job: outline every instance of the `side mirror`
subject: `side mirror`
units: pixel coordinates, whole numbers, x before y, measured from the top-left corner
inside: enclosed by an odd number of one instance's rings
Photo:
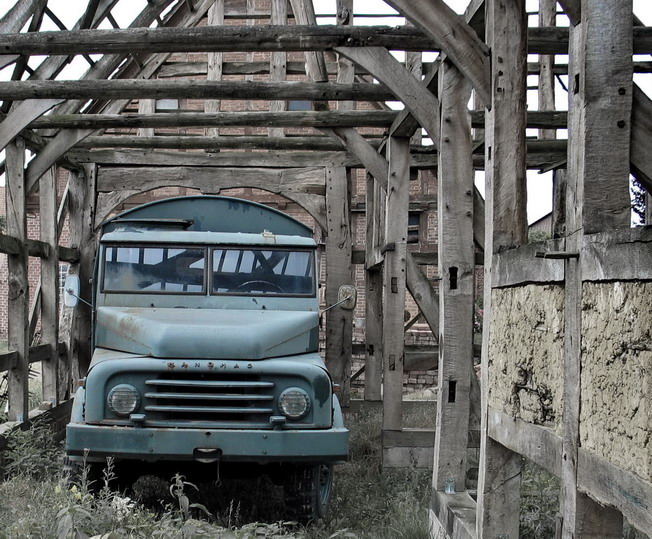
[[[338,291],[338,302],[341,308],[347,310],[354,310],[357,303],[357,288],[353,285],[342,285]]]
[[[77,307],[78,301],[80,290],[80,282],[78,274],[67,274],[64,285],[64,305],[67,307]]]

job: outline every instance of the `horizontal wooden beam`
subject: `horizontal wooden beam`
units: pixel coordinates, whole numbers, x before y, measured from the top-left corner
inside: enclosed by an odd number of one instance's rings
[[[493,439],[509,449],[522,455],[559,478],[561,471],[561,437],[550,428],[534,424],[509,416],[503,412],[489,407],[487,427],[489,436]]]
[[[109,80],[65,80],[47,81],[33,80],[0,82],[0,99],[12,101],[28,99],[148,99],[169,98],[228,99],[234,100],[253,99],[267,100],[271,99],[357,101],[383,101],[396,99],[391,91],[378,84],[357,83],[347,84],[334,83],[226,81],[111,79]]]
[[[394,27],[380,26],[291,25],[287,26],[234,26],[179,28],[138,28],[107,30],[83,30],[0,34],[0,55],[47,55],[102,54],[121,53],[126,54],[172,52],[300,51],[327,51],[339,46],[359,47],[372,46],[386,47],[391,50],[438,51],[441,47],[417,29],[407,26]],[[568,27],[538,27],[528,29],[528,52],[535,54],[568,54]],[[652,54],[652,27],[634,27],[634,54]]]
[[[29,123],[28,127],[33,129],[74,128],[93,129],[126,128],[201,127],[229,127],[248,126],[281,127],[390,127],[398,118],[406,115],[393,111],[358,111],[324,111],[246,112],[197,113],[189,112],[142,114],[131,113],[125,114],[72,114],[62,115],[54,114],[41,117]],[[567,111],[530,111],[527,115],[527,128],[567,128]],[[484,128],[484,111],[471,111],[472,127]]]
[[[29,364],[44,361],[50,358],[50,348],[49,344],[40,344],[29,348]],[[8,351],[0,354],[0,372],[6,372],[13,367],[17,358],[17,355],[15,351]],[[65,342],[59,342],[58,351],[60,355],[66,354],[67,346]]]
[[[186,76],[198,76],[207,74],[207,61],[195,61],[193,62],[167,62],[160,68],[157,74],[159,78]],[[270,73],[270,61],[254,61],[252,62],[223,62],[222,67],[222,75],[265,75]],[[305,75],[305,62],[289,61],[286,65],[286,71],[288,75]],[[326,68],[329,75],[337,75],[337,63],[333,62],[326,62]],[[355,74],[362,75],[368,74],[368,72],[359,66],[355,66]]]
[[[201,52],[274,51],[326,51],[338,46],[381,46],[396,50],[438,50],[438,46],[422,33],[410,27],[368,26],[302,25],[280,26],[207,26],[188,28],[137,28],[106,30],[89,30],[19,33],[0,35],[0,54],[45,55],[84,54],[92,53],[105,54],[125,53]]]
[[[622,469],[585,449],[580,447],[578,453],[577,482],[580,490],[604,505],[611,505],[620,510],[630,523],[642,531],[652,529],[652,484],[635,474]],[[561,471],[562,449],[562,438],[550,428],[533,424],[511,416],[490,407],[488,411],[488,435],[500,444],[532,461],[559,478]]]
[[[49,258],[50,254],[50,249],[48,244],[39,240],[28,239],[26,242],[28,256],[40,258]],[[0,252],[5,254],[16,255],[22,251],[20,240],[10,235],[0,234]],[[78,249],[62,246],[58,246],[59,260],[72,263],[78,261],[79,257]]]
[[[167,62],[159,70],[157,74],[159,78],[163,78],[187,76],[198,76],[207,74],[207,61],[193,61],[189,62]],[[251,62],[223,62],[223,75],[262,75],[269,74],[269,62],[263,61],[255,61]],[[296,75],[305,75],[305,62],[287,62],[287,74]],[[634,62],[634,73],[652,73],[652,62],[646,61]],[[552,68],[553,74],[563,75],[568,73],[568,64],[555,64]],[[540,72],[539,62],[528,62],[528,75],[534,75]],[[439,62],[423,62],[423,73],[429,75]],[[333,62],[326,62],[327,74],[332,75],[337,75],[337,64]],[[369,75],[365,69],[357,65],[353,67],[356,75]]]
[[[333,151],[316,151],[308,145],[308,137],[304,137],[306,148],[313,151],[226,152],[220,152],[209,156],[196,152],[155,151],[150,149],[134,150],[72,150],[65,154],[68,159],[77,163],[97,163],[104,166],[143,166],[183,166],[272,167],[341,166],[356,168],[365,168],[358,158],[343,151],[336,151],[337,141],[333,140]],[[538,169],[564,160],[566,156],[566,140],[529,140],[528,145],[527,166],[531,169]],[[410,167],[418,169],[432,169],[437,167],[437,152],[427,147],[412,147]],[[482,170],[485,165],[481,146],[473,155],[474,166],[475,170]],[[268,149],[265,142],[266,137],[259,137],[261,143],[251,148]],[[309,137],[315,139],[316,145],[326,144],[317,137]],[[375,145],[375,141],[370,142]]]
[[[55,114],[44,116],[27,125],[33,129],[72,128],[95,129],[122,128],[203,127],[227,127],[250,126],[279,127],[389,127],[399,113],[392,111],[361,111],[331,111],[233,112],[208,113],[200,112],[163,112],[151,114],[128,113],[124,114],[69,114],[61,115]]]
[[[137,189],[146,190],[158,187],[162,183],[169,185],[181,185],[195,188],[207,193],[218,191],[223,188],[240,187],[252,187],[277,192],[289,192],[325,195],[324,173],[322,167],[314,167],[279,169],[211,167],[191,167],[177,166],[175,167],[118,167],[100,168],[97,175],[97,192],[106,192]]]

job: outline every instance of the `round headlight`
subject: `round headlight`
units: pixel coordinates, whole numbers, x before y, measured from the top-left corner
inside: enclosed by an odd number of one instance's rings
[[[281,393],[278,403],[281,411],[287,418],[295,420],[299,419],[305,416],[310,409],[311,402],[309,396],[303,389],[297,388],[288,388]]]
[[[118,384],[111,389],[107,398],[107,403],[109,407],[115,414],[123,416],[129,415],[137,409],[140,401],[140,396],[136,388],[128,384]]]

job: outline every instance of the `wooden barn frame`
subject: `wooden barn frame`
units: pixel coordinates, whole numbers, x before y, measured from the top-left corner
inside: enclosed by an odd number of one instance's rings
[[[303,207],[321,227],[326,241],[326,304],[335,303],[339,285],[351,283],[354,264],[364,264],[366,280],[365,401],[383,401],[383,459],[402,458],[401,447],[423,448],[419,458],[433,458],[432,537],[517,538],[522,456],[561,478],[562,490],[558,537],[622,537],[623,517],[642,532],[652,530],[652,459],[649,446],[645,470],[599,453],[584,434],[586,400],[601,390],[587,379],[591,316],[585,305],[593,287],[611,295],[614,287],[636,285],[650,304],[652,276],[652,228],[630,228],[629,173],[652,192],[652,101],[633,83],[633,72],[652,72],[649,62],[634,61],[637,54],[652,54],[652,30],[633,17],[631,0],[558,0],[571,27],[556,26],[557,2],[540,0],[538,26],[529,28],[524,0],[472,0],[463,16],[455,14],[443,0],[385,0],[411,23],[403,27],[356,26],[352,0],[337,0],[336,25],[319,26],[310,0],[271,0],[271,12],[229,13],[223,0],[150,0],[128,28],[120,28],[110,12],[120,0],[91,0],[75,26],[67,30],[43,0],[18,0],[0,21],[0,68],[13,65],[12,81],[0,82],[0,147],[5,149],[7,220],[0,248],[8,257],[8,353],[0,355],[0,370],[8,371],[10,420],[3,433],[39,413],[28,409],[28,365],[41,361],[44,407],[65,420],[71,394],[90,363],[88,308],[82,303],[59,321],[59,260],[66,261],[82,281],[81,297],[89,297],[97,227],[117,205],[136,193],[167,186],[191,187],[208,194],[235,187],[253,187],[279,194]],[[526,293],[546,294],[554,288],[563,316],[559,370],[563,408],[553,426],[510,413],[497,396],[504,385],[496,361],[515,369],[515,359],[496,351],[511,338],[500,303]],[[408,289],[439,343],[436,432],[425,434],[402,428],[402,387],[406,360],[404,306]],[[438,290],[419,267],[434,258],[406,250],[410,175],[416,169],[438,170]],[[527,243],[526,170],[554,171],[553,239]],[[347,404],[351,372],[352,313],[335,309],[327,312],[326,360]],[[348,183],[351,169],[367,170],[365,251],[352,248]],[[479,257],[484,263],[484,324],[479,381],[473,368],[474,269]],[[175,66],[176,74],[205,75],[205,80],[154,78],[172,52],[208,52],[207,67]],[[205,98],[204,113],[155,113],[155,98]],[[649,331],[640,356],[645,377],[639,398],[650,427],[652,382]],[[220,99],[270,99],[269,112],[220,112]],[[26,237],[26,200],[38,190],[41,240]],[[86,75],[76,82],[55,79],[73,55],[84,55],[90,63]],[[467,450],[480,444],[478,496],[463,488],[468,469]],[[554,110],[554,77],[568,73],[569,113]],[[270,62],[224,62],[223,53],[271,51]],[[155,136],[154,127],[207,127],[206,136]],[[218,129],[236,126],[269,127],[269,136],[221,136]],[[355,111],[355,101],[380,102],[399,99],[405,110]],[[528,75],[538,75],[539,111],[527,111]],[[40,257],[41,281],[36,290],[28,290],[28,257]],[[57,208],[56,168],[70,169],[69,182]],[[322,136],[284,136],[285,127],[314,127]],[[270,26],[231,26],[224,21],[247,18],[269,19]],[[288,99],[312,100],[313,111],[285,111]],[[474,188],[474,169],[485,170],[485,200]],[[58,245],[64,219],[69,219],[72,248]],[[229,80],[229,74],[269,75],[269,82]],[[139,127],[138,135],[103,135],[105,128]],[[59,32],[39,32],[44,15],[58,23]],[[652,314],[643,308],[633,329],[652,325]],[[383,138],[363,136],[362,127],[385,127]],[[287,62],[287,51],[305,51],[305,62]],[[436,62],[421,63],[422,51],[440,51]],[[35,70],[26,64],[30,55],[47,55]],[[139,100],[139,114],[121,113],[134,98]],[[39,319],[42,345],[30,346]],[[556,129],[568,128],[568,140],[556,139]],[[302,73],[307,80],[287,82],[287,75]],[[389,50],[408,51],[403,64]],[[568,65],[555,63],[554,56],[569,54]],[[540,130],[537,138],[526,137],[527,127]],[[434,146],[421,145],[422,128]],[[106,19],[115,27],[111,30],[96,29]],[[528,63],[528,54],[539,54],[537,63]],[[36,156],[26,165],[26,148]]]

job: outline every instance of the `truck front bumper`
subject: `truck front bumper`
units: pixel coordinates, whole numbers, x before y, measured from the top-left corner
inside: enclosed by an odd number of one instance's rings
[[[90,459],[109,457],[155,461],[197,460],[210,450],[224,461],[283,462],[301,461],[308,462],[338,462],[347,460],[349,431],[345,428],[337,428],[313,430],[274,430],[159,428],[87,425],[80,423],[72,423],[67,426],[66,441],[66,453],[72,457],[81,457],[85,455]]]

